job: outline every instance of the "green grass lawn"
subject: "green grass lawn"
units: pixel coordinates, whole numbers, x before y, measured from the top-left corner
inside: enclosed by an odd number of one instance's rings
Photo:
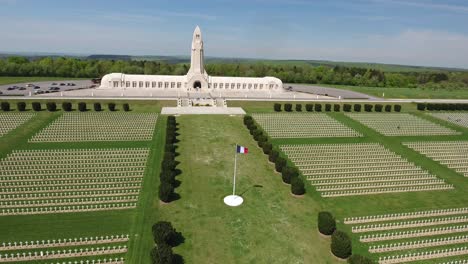
[[[58,77],[21,77],[11,76],[13,77],[5,76],[0,76],[0,85],[11,84],[23,83],[32,82],[49,81],[70,80],[82,80],[91,79],[89,78],[78,78]]]
[[[367,87],[355,86],[333,85],[326,85],[320,84],[320,86],[329,87],[354,91],[378,97],[390,99],[390,98],[407,99],[468,99],[468,89],[451,90],[445,89],[432,89],[410,88],[402,88],[380,87]]]

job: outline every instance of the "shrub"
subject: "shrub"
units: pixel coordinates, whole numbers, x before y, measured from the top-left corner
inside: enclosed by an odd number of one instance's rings
[[[296,195],[301,195],[305,194],[305,190],[304,183],[300,177],[293,177],[291,180],[291,192]]]
[[[154,242],[158,245],[165,244],[169,245],[173,245],[175,242],[177,236],[177,232],[170,222],[164,221],[159,221],[152,226],[152,230]]]
[[[62,108],[63,110],[68,112],[72,111],[72,103],[70,102],[63,102],[62,104]]]
[[[347,262],[350,264],[373,264],[374,262],[370,259],[360,255],[356,255],[354,253],[348,260]]]
[[[351,105],[349,104],[344,104],[343,107],[343,111],[348,112],[352,111],[351,110]]]
[[[305,105],[306,111],[311,112],[313,111],[313,104],[307,104]]]
[[[78,110],[81,112],[85,112],[87,109],[86,103],[84,102],[79,102],[78,105]]]
[[[152,263],[155,264],[170,264],[174,263],[174,255],[172,249],[172,247],[166,244],[161,244],[156,246],[152,249],[151,254]]]
[[[167,182],[163,181],[161,181],[159,187],[159,199],[164,202],[166,202],[166,203],[171,201],[171,197],[172,197],[174,193],[174,189],[173,185]]]
[[[385,112],[391,112],[391,105],[385,105]]]
[[[246,124],[251,123],[253,122],[253,120],[252,116],[248,115],[245,115],[243,119],[244,125],[248,125]]]
[[[431,111],[435,109],[435,108],[433,103],[429,103],[426,105],[427,109],[427,110]]]
[[[109,111],[115,111],[116,109],[116,104],[114,103],[108,103],[108,107]]]
[[[330,112],[331,110],[331,104],[325,104],[325,110],[326,112]]]
[[[360,112],[361,110],[361,105],[359,104],[354,104],[354,111],[356,112]]]
[[[255,140],[258,141],[258,140],[261,135],[263,135],[263,133],[261,129],[256,129],[252,132],[254,133],[252,134]]]
[[[424,111],[426,108],[426,104],[424,103],[418,103],[417,106],[417,110]]]
[[[292,104],[288,103],[284,104],[284,107],[285,111],[290,112],[292,111]]]
[[[267,142],[264,143],[262,147],[262,149],[264,153],[265,154],[269,155],[271,153],[272,149],[272,145],[271,143],[267,141]]]
[[[123,110],[127,112],[130,111],[130,108],[128,103],[124,103],[123,106]]]
[[[384,106],[380,104],[376,104],[375,107],[375,112],[382,112],[383,107]]]
[[[281,157],[277,157],[275,161],[275,168],[277,172],[282,172],[283,168],[285,167],[287,162],[286,161],[285,159]]]
[[[277,103],[275,103],[274,106],[274,111],[279,112],[281,111],[281,104]]]
[[[322,110],[322,105],[320,104],[315,104],[315,111],[317,112],[321,112]]]
[[[24,102],[19,102],[18,101],[17,106],[18,111],[25,111],[26,109],[26,103]]]
[[[41,103],[39,102],[33,102],[32,105],[32,109],[35,111],[40,111],[42,110],[41,105]]]
[[[262,134],[258,137],[257,143],[258,141],[258,146],[261,148],[263,148],[263,146],[267,141],[268,139],[266,135]]]
[[[394,111],[396,112],[400,112],[401,110],[401,105],[394,105]]]
[[[57,106],[55,102],[47,102],[46,105],[46,109],[51,112],[52,112],[56,111],[57,107]]]
[[[302,110],[302,105],[301,104],[297,104],[295,105],[295,109],[297,112],[301,112]]]
[[[274,163],[279,156],[279,155],[278,151],[277,151],[273,149],[272,149],[270,153],[269,154],[269,161]]]
[[[94,110],[95,111],[100,112],[98,111],[102,111],[101,103],[97,102],[93,104]]]
[[[6,111],[10,111],[10,103],[8,102],[1,102],[0,106],[1,110]]]
[[[325,235],[332,235],[333,233],[336,229],[336,221],[330,212],[323,211],[318,213],[318,226],[319,232]]]
[[[373,105],[369,104],[365,104],[364,106],[364,110],[367,112],[372,112]]]
[[[340,105],[338,104],[334,104],[334,112],[340,112]]]
[[[284,183],[290,184],[292,179],[298,177],[299,174],[296,168],[288,166],[285,166],[282,171],[282,179]]]
[[[349,257],[352,253],[352,248],[351,241],[347,234],[341,231],[337,230],[332,234],[331,241],[331,252],[336,256],[340,258],[345,259]]]

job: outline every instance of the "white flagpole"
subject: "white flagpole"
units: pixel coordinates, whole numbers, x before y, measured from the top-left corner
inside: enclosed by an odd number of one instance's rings
[[[236,143],[235,156],[235,163],[234,170],[233,185],[233,195],[235,195],[235,189],[236,179],[236,175],[237,159],[237,149],[238,145]]]

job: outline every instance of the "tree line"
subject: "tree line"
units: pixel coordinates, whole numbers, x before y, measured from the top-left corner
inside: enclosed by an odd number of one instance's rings
[[[305,64],[295,65],[288,63],[235,63],[215,62],[206,65],[206,70],[210,75],[219,76],[236,76],[255,77],[272,76],[280,78],[284,83],[299,83],[362,86],[375,87],[398,87],[440,89],[468,89],[468,72],[464,71],[414,72],[385,72],[381,70],[355,67],[335,66],[314,66]],[[32,60],[24,57],[12,56],[5,59],[0,59],[0,76],[35,76],[56,77],[97,78],[112,72],[121,72],[131,74],[186,75],[190,65],[186,63],[179,63],[173,64],[161,61],[127,60],[104,60],[69,58],[65,57],[55,58],[46,57]]]

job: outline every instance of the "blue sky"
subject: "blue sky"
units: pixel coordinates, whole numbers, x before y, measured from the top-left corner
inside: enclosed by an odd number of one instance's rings
[[[201,27],[205,43],[205,52],[207,56],[280,59],[315,59],[345,61],[356,61],[468,68],[468,0],[454,0],[439,1],[431,0],[330,0],[326,1],[304,0],[227,0],[171,1],[149,0],[139,1],[109,0],[82,0],[78,1],[52,0],[0,0],[0,52],[42,52],[92,54],[169,55],[189,55],[190,43],[193,30],[197,24]]]

